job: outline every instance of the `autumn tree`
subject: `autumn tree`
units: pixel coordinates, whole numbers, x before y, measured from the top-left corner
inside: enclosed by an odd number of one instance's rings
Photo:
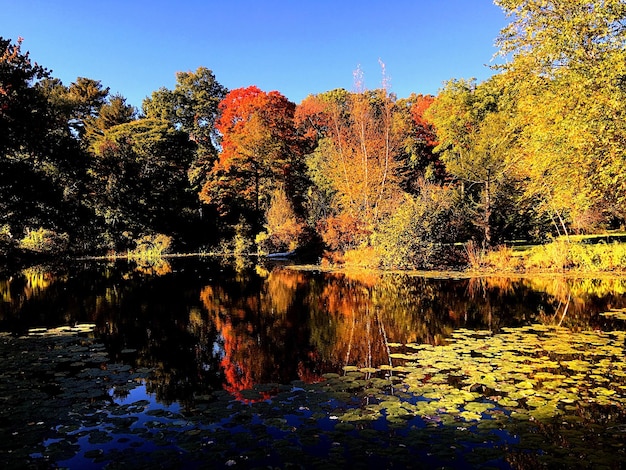
[[[435,183],[443,182],[446,176],[445,167],[434,150],[437,144],[437,136],[433,125],[426,118],[425,114],[436,98],[431,95],[411,94],[408,98],[398,100],[397,105],[398,110],[396,120],[396,125],[401,136],[400,152],[398,154],[398,172],[400,180],[400,184],[404,191],[415,193],[419,191],[421,181],[425,180]]]
[[[427,114],[428,118],[433,124],[436,130],[439,143],[435,150],[439,152],[448,172],[457,178],[470,189],[475,185],[480,186],[479,198],[475,203],[478,210],[477,225],[482,229],[484,246],[490,246],[492,241],[492,213],[499,190],[512,175],[516,168],[517,157],[510,152],[518,132],[510,116],[510,112],[506,105],[506,96],[499,87],[496,80],[489,81],[477,86],[471,81],[453,80],[441,91]]]
[[[277,187],[271,196],[270,203],[265,215],[265,231],[260,234],[257,238],[257,242],[262,250],[270,252],[280,252],[297,248],[304,231],[304,226],[300,218],[295,212],[290,201],[282,187]]]
[[[205,203],[214,205],[223,216],[238,217],[243,214],[254,227],[259,228],[264,212],[268,208],[273,190],[281,184],[297,211],[302,185],[303,172],[293,122],[295,105],[277,91],[267,93],[254,86],[230,91],[219,106],[221,115],[215,126],[222,136],[219,159],[212,168],[199,196]]]
[[[298,114],[299,122],[306,134],[316,137],[317,146],[307,159],[310,177],[320,192],[316,200],[326,205],[329,210],[314,210],[324,217],[318,223],[328,243],[344,249],[368,242],[368,235],[374,231],[380,222],[392,212],[398,199],[400,189],[398,185],[398,155],[400,144],[400,136],[395,122],[396,102],[395,97],[384,89],[351,93],[344,90],[335,90],[307,98],[302,104]],[[350,239],[341,240],[344,235]]]
[[[625,220],[626,186],[621,177],[626,169],[624,144],[626,136],[625,116],[626,88],[623,83],[626,72],[626,5],[622,0],[565,0],[561,1],[515,0],[496,0],[512,21],[501,33],[498,42],[501,53],[507,60],[502,67],[506,79],[517,89],[519,117],[524,127],[520,148],[531,183],[527,191],[540,201],[538,208],[552,217],[559,232],[590,229],[599,224]]]

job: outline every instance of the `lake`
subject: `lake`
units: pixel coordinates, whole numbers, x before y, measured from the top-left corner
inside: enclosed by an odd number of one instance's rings
[[[82,261],[55,267],[36,266],[0,275],[0,356],[2,360],[0,458],[4,468],[116,468],[129,465],[133,468],[345,468],[351,466],[367,468],[538,468],[621,468],[626,458],[626,278],[500,277],[424,276],[393,273],[332,273],[268,263],[235,263],[215,258],[170,258],[154,265],[139,266],[129,262]]]

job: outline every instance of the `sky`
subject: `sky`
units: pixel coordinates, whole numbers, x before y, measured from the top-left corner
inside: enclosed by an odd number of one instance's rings
[[[255,85],[266,91],[276,90],[297,104],[307,96],[338,88],[354,90],[354,72],[358,67],[363,73],[365,89],[381,88],[382,74],[379,61],[383,61],[389,89],[401,99],[413,93],[436,94],[449,79],[472,78],[483,81],[493,73],[496,36],[508,21],[501,9],[488,0],[175,0],[0,0],[0,36],[14,41],[23,37],[22,49],[30,52],[31,59],[52,71],[52,75],[68,86],[80,76],[98,80],[113,93],[120,93],[132,105],[140,107],[143,99],[162,87],[174,89],[177,71],[194,71],[201,66],[212,70],[218,82],[229,89]]]

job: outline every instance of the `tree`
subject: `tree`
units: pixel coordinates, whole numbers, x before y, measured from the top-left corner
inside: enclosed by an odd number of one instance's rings
[[[71,107],[70,126],[77,136],[82,139],[86,131],[86,122],[91,118],[95,117],[102,106],[104,105],[109,94],[109,88],[104,88],[99,80],[82,77],[78,77],[67,89],[67,98]]]
[[[495,0],[496,5],[500,6],[512,20],[510,24],[502,30],[497,42],[502,56],[510,56],[512,60],[503,67],[509,70],[519,70],[521,66],[536,75],[545,75],[550,77],[562,70],[575,70],[584,74],[595,75],[603,72],[604,66],[616,56],[622,56],[626,42],[626,4],[621,0]]]
[[[398,155],[401,144],[400,128],[395,121],[397,109],[395,97],[383,89],[352,93],[342,90],[335,90],[307,98],[303,104],[298,117],[305,135],[315,136],[317,146],[307,159],[310,177],[323,196],[318,201],[329,201],[333,210],[318,222],[334,245],[342,245],[341,241],[335,239],[335,234],[348,234],[342,227],[358,227],[345,241],[348,247],[360,243],[353,239],[356,233],[362,234],[357,239],[365,243],[381,221],[393,211],[399,199]]]
[[[215,205],[222,216],[244,214],[252,225],[259,229],[262,215],[269,204],[271,196],[277,185],[282,185],[297,211],[300,188],[302,188],[302,171],[293,121],[295,105],[277,91],[267,93],[262,91],[256,86],[231,90],[220,104],[221,115],[215,126],[222,136],[222,148],[218,160],[211,170],[199,196],[206,203]]]
[[[540,208],[554,217],[558,231],[567,233],[570,228],[582,230],[593,228],[600,221],[626,221],[626,185],[620,176],[626,169],[625,143],[626,139],[626,89],[624,78],[626,74],[626,4],[620,0],[564,0],[560,1],[516,0],[497,0],[497,4],[513,19],[497,40],[501,54],[509,59],[502,67],[506,79],[515,87],[518,100],[518,114],[523,126],[520,153],[524,155],[531,183],[527,191],[541,202]]]
[[[414,185],[418,188],[417,195],[406,194],[402,203],[390,218],[384,221],[374,237],[374,243],[380,254],[380,261],[383,267],[392,268],[413,269],[417,268],[428,269],[442,266],[445,262],[445,244],[454,243],[458,234],[454,226],[454,219],[453,215],[456,189],[449,185],[442,187],[433,183],[429,183],[422,179]]]
[[[227,91],[216,79],[212,71],[204,67],[200,67],[194,72],[180,72],[176,74],[177,82],[173,90],[162,88],[152,93],[152,96],[143,101],[143,110],[146,117],[167,120],[179,130],[187,133],[192,141],[196,143],[198,148],[189,176],[193,186],[199,191],[206,182],[205,178],[207,173],[217,157],[217,151],[219,138],[215,125],[219,115],[218,105],[226,95]]]
[[[266,251],[280,251],[293,250],[297,248],[304,230],[304,226],[295,212],[285,192],[282,188],[278,187],[274,191],[271,197],[270,204],[266,212],[266,216],[265,231],[257,238],[257,242],[262,241],[262,248]]]
[[[117,125],[128,123],[136,119],[137,112],[135,107],[126,103],[126,99],[117,93],[100,106],[95,116],[89,116],[85,121],[85,139],[90,143],[95,141],[99,137],[104,135],[105,131]]]
[[[420,95],[412,94],[407,99],[397,100],[398,111],[395,125],[400,128],[401,142],[400,152],[397,158],[399,164],[398,171],[400,178],[400,184],[403,190],[412,193],[418,192],[422,186],[421,181],[425,179],[433,182],[443,182],[446,176],[445,167],[434,150],[437,144],[437,137],[433,125],[426,119],[425,114],[436,98],[431,95]]]
[[[58,112],[44,90],[43,84],[51,80],[49,71],[30,60],[29,52],[21,52],[21,38],[16,43],[0,38],[0,226],[9,227],[9,232],[16,238],[29,231],[43,229],[46,233],[77,232],[76,228],[80,223],[80,198],[78,192],[81,177],[80,152],[75,140],[71,138],[67,129],[56,117]],[[70,246],[78,248],[79,244],[74,238]]]
[[[446,85],[428,111],[427,115],[435,127],[439,143],[435,150],[439,152],[448,172],[470,186],[477,185],[481,186],[481,199],[476,204],[480,209],[481,215],[476,223],[483,229],[483,244],[490,247],[492,240],[492,212],[498,189],[511,175],[515,168],[516,157],[510,152],[516,139],[517,131],[505,105],[505,96],[498,86],[497,79],[493,80],[477,86],[472,81],[454,80]]]
[[[31,62],[28,51],[24,54],[21,50],[21,38],[14,44],[0,36],[0,155],[4,156],[9,152],[13,152],[24,146],[32,147],[38,142],[37,135],[45,126],[45,113],[40,112],[45,109],[45,100],[33,86],[36,82],[47,77],[49,73],[46,69],[35,63]]]
[[[193,212],[193,193],[188,189],[187,170],[193,158],[193,149],[186,134],[176,129],[167,121],[146,118],[111,127],[94,143],[94,158],[89,170],[91,193],[91,203],[96,214],[103,219],[107,227],[108,243],[113,244],[123,241],[120,237],[123,232],[128,232],[128,237],[137,239],[142,234],[159,232],[168,235],[178,235]]]

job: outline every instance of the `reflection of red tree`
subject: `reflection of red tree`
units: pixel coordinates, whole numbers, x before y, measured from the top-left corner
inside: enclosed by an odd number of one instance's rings
[[[242,340],[242,336],[238,335],[233,331],[233,325],[229,322],[223,322],[219,330],[223,340],[224,355],[220,364],[223,369],[225,377],[224,389],[230,393],[238,399],[242,400],[241,391],[253,388],[254,382],[250,367],[246,367],[246,364],[239,364],[234,358],[240,355],[245,350],[249,350],[249,344]]]
[[[292,326],[287,315],[297,289],[302,283],[303,274],[277,270],[267,277],[261,292],[235,298],[231,298],[223,289],[207,286],[201,291],[201,299],[221,337],[222,357],[220,365],[224,374],[223,388],[239,400],[250,401],[242,392],[251,389],[257,384],[273,382],[280,378],[292,379],[296,377],[284,377],[289,365],[282,364],[280,360],[281,355],[292,354],[281,346],[285,339],[278,335],[290,334]],[[315,381],[319,379],[306,371],[303,363],[302,372],[303,380]],[[267,392],[262,392],[259,399],[267,399],[271,395]]]
[[[224,389],[238,399],[243,400],[242,391],[250,389],[256,384],[255,375],[259,375],[257,368],[262,365],[262,357],[251,338],[252,325],[244,320],[246,315],[246,309],[254,306],[255,302],[253,298],[242,299],[241,303],[243,308],[235,306],[228,295],[221,289],[207,286],[201,290],[200,297],[222,339],[223,354],[220,364],[225,377]]]
[[[297,365],[298,379],[308,384],[322,382],[324,379],[321,374],[313,372],[302,360]],[[310,352],[308,355],[311,363],[316,363],[320,361],[319,355],[315,352]]]

